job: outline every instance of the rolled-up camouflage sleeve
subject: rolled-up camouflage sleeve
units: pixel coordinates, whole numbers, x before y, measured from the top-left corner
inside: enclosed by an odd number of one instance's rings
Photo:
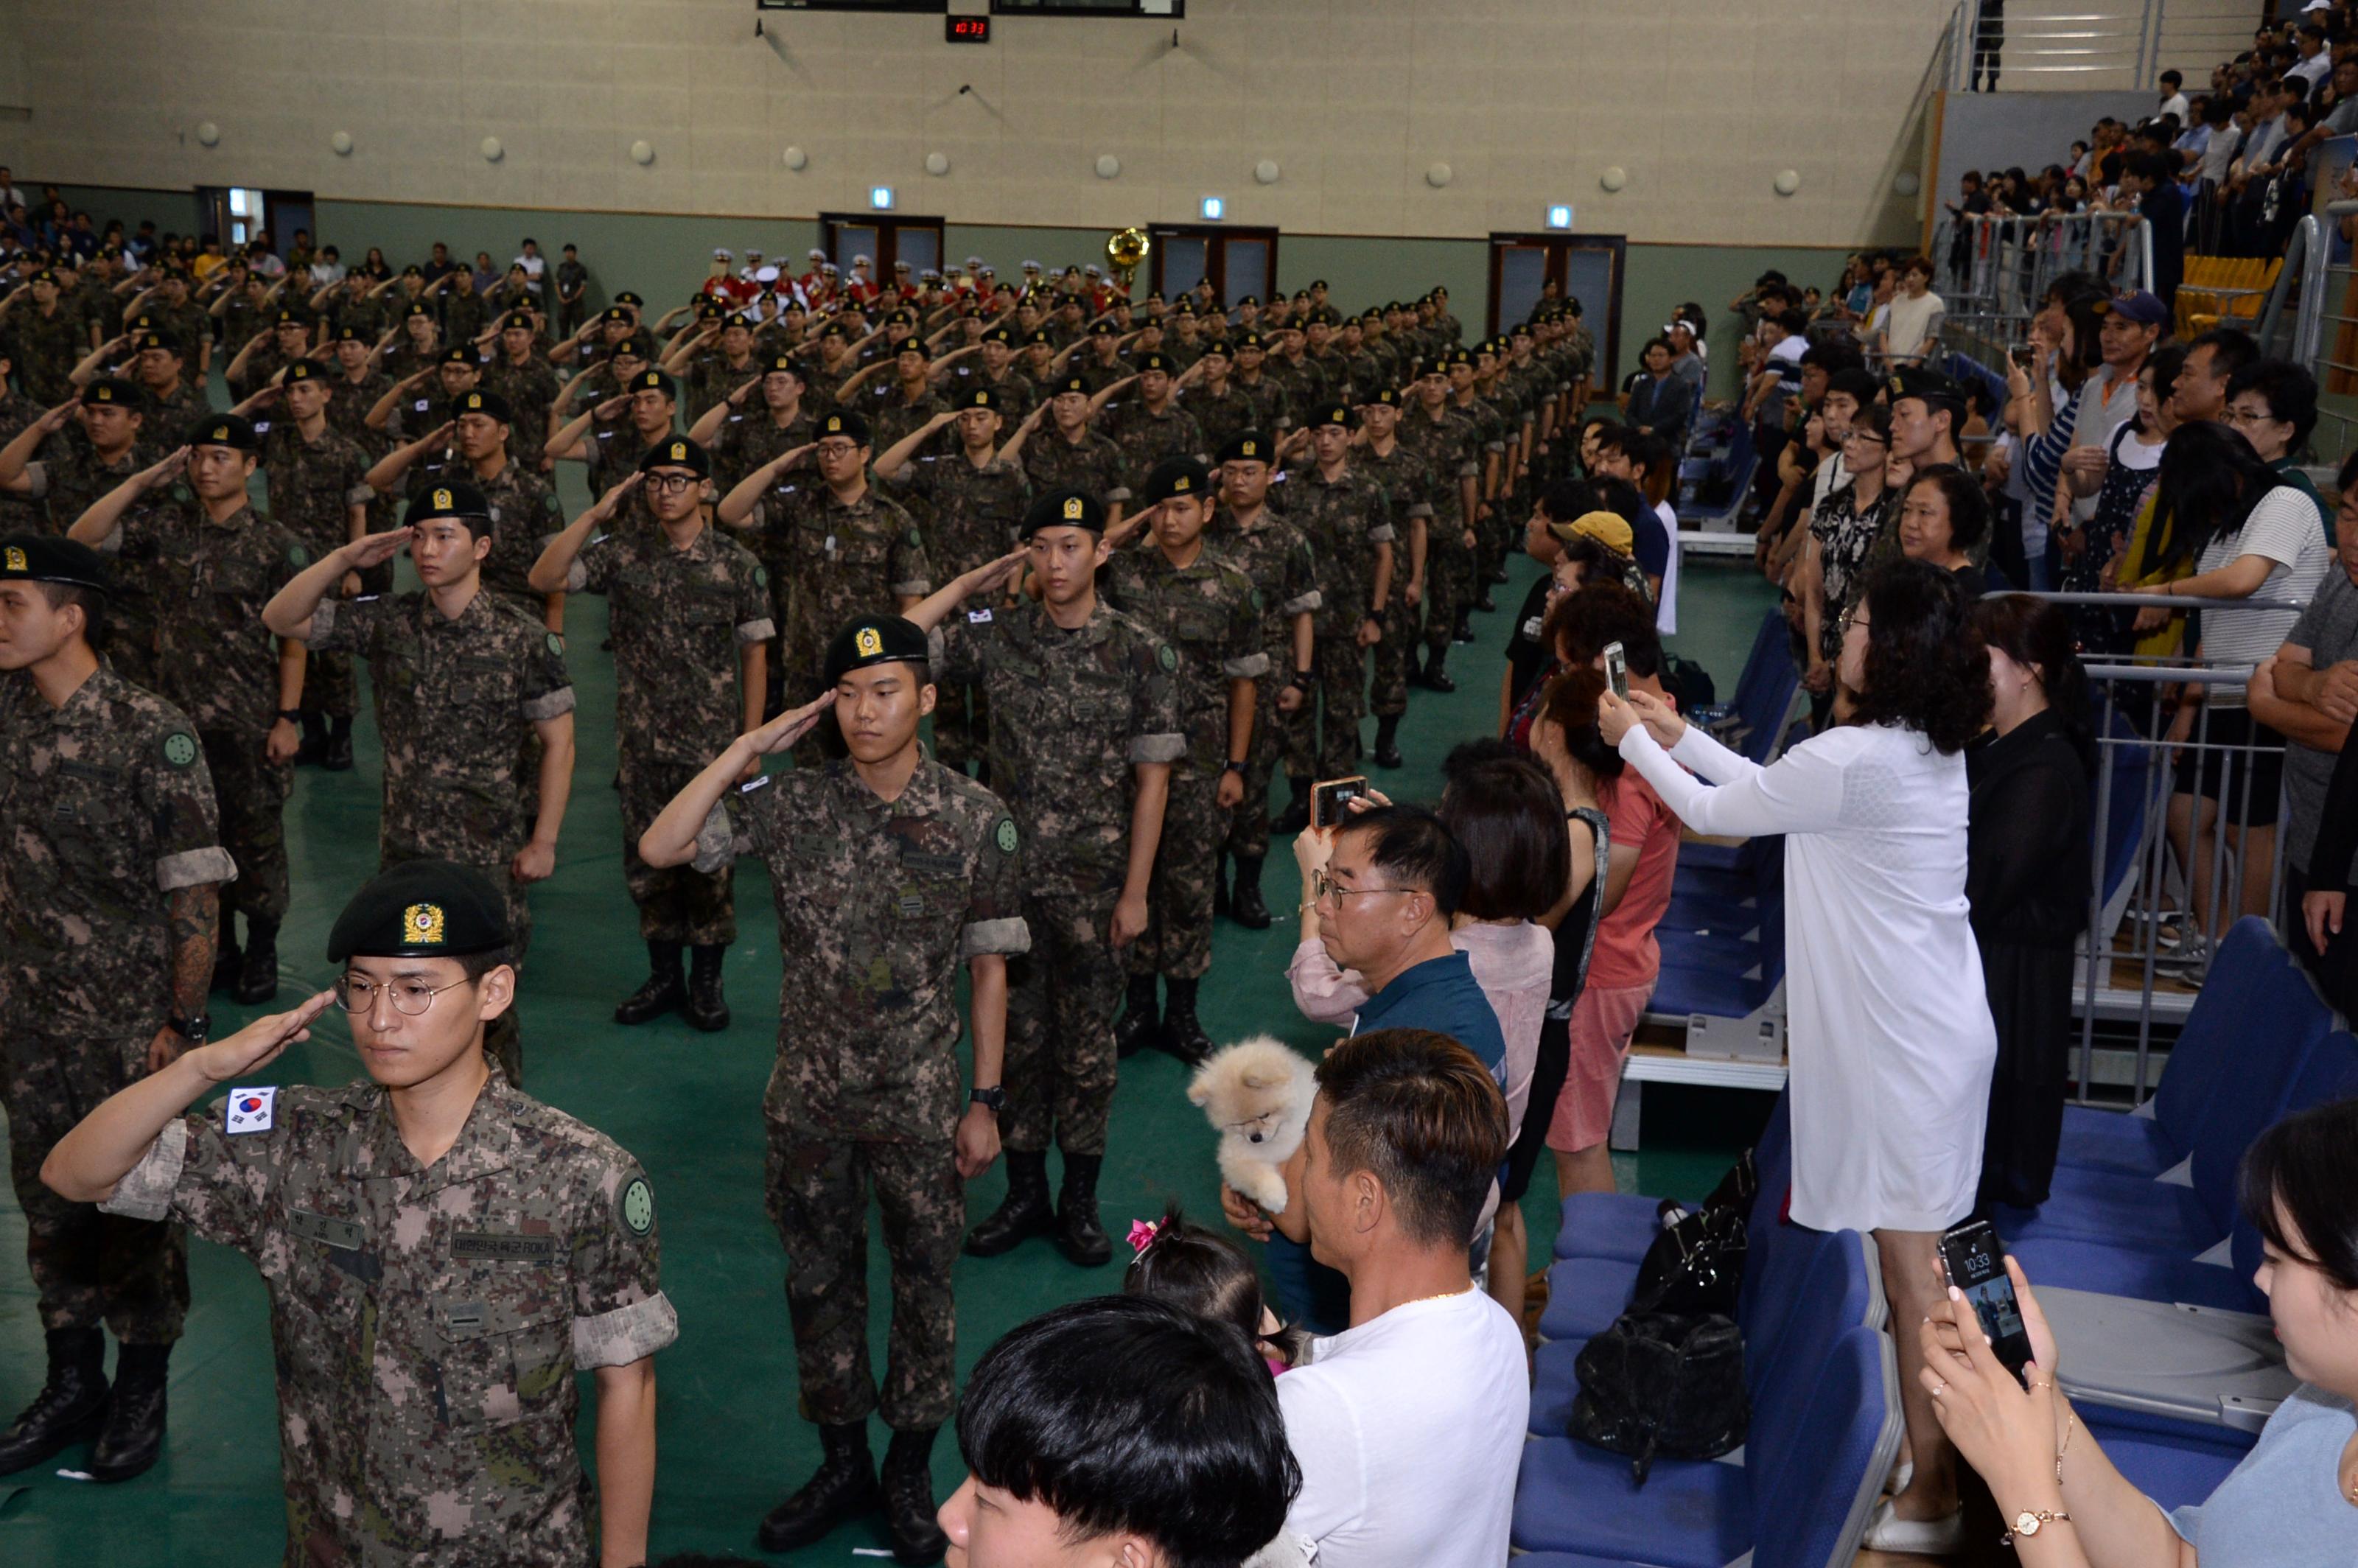
[[[200,1237],[259,1260],[271,1234],[269,1221],[276,1173],[292,1140],[284,1089],[272,1125],[264,1130],[229,1135],[225,1130],[226,1099],[203,1111],[190,1113],[168,1124],[138,1164],[117,1184],[112,1195],[98,1206],[105,1212],[140,1220],[183,1222]]]
[[[1323,594],[1318,585],[1314,560],[1304,540],[1287,553],[1283,589],[1287,596],[1281,605],[1282,613],[1291,616],[1315,611],[1323,606]]]
[[[931,564],[918,531],[912,523],[896,540],[890,553],[888,567],[891,591],[897,595],[923,597],[933,590]]]
[[[220,842],[217,799],[209,769],[194,731],[176,719],[160,727],[145,750],[134,786],[151,839],[157,887],[168,893],[183,888],[227,882],[237,875],[234,862]]]
[[[589,1191],[573,1231],[570,1258],[574,1314],[571,1335],[574,1363],[581,1368],[623,1366],[646,1358],[678,1338],[678,1316],[660,1287],[655,1200],[652,1185],[636,1162],[624,1160],[607,1167]]]
[[[1390,544],[1397,537],[1393,518],[1393,506],[1388,492],[1379,485],[1371,489],[1368,512],[1368,525],[1366,536],[1370,544]]]
[[[1011,817],[1000,811],[984,819],[982,840],[976,849],[976,864],[961,935],[961,957],[970,959],[978,956],[1022,954],[1031,948],[1031,935],[1022,914],[1022,848],[1019,832]]]
[[[373,630],[394,605],[395,600],[373,594],[342,600],[331,593],[320,600],[305,630],[297,635],[312,653],[333,652],[364,653]]]
[[[737,593],[735,637],[741,646],[766,642],[776,634],[767,570],[746,551],[731,576]]]
[[[1257,679],[1269,673],[1270,660],[1260,640],[1261,602],[1257,589],[1252,589],[1248,579],[1244,592],[1236,596],[1231,606],[1221,651],[1223,675],[1231,679]]]
[[[568,593],[590,592],[602,595],[610,591],[614,568],[615,550],[611,535],[602,535],[589,541],[578,554],[568,569],[565,588]]]
[[[519,702],[519,714],[531,722],[544,722],[572,711],[576,705],[576,695],[564,662],[562,636],[549,631],[535,644],[524,659]]]

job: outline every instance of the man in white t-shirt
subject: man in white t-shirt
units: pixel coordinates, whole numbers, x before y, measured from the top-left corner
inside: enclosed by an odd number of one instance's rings
[[[523,242],[520,253],[511,265],[524,269],[527,287],[535,297],[542,295],[546,262],[538,250],[536,240],[527,237]]]
[[[2180,128],[2187,128],[2190,117],[2189,99],[2182,90],[2182,74],[2175,69],[2161,72],[2158,81],[2161,97],[2154,117],[2175,116]]]
[[[1470,1277],[1467,1244],[1508,1143],[1505,1101],[1481,1060],[1448,1036],[1419,1029],[1379,1029],[1345,1040],[1324,1056],[1292,1203],[1278,1226],[1350,1281],[1350,1328],[1314,1342],[1310,1360],[1277,1379],[1278,1400],[1303,1484],[1288,1517],[1288,1533],[1315,1545],[1318,1568],[1498,1568],[1505,1560],[1530,1395],[1525,1349],[1519,1326]]]

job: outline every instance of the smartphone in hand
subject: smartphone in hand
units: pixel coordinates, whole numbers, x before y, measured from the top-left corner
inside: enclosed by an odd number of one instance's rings
[[[1602,652],[1605,672],[1610,690],[1617,698],[1627,701],[1628,695],[1628,688],[1626,653],[1622,643],[1616,641],[1606,645]]]
[[[1363,774],[1314,784],[1312,803],[1312,824],[1320,828],[1335,827],[1344,822],[1348,815],[1347,802],[1367,793],[1368,780]]]
[[[1986,1221],[1970,1220],[1943,1233],[1939,1249],[1951,1283],[1963,1293],[1999,1360],[2027,1387],[2023,1371],[2033,1355],[2018,1301],[2004,1264],[2004,1251],[1995,1230]]]

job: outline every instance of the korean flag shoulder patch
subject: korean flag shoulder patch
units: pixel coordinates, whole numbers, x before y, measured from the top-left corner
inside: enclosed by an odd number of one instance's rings
[[[265,1132],[274,1128],[276,1101],[279,1089],[276,1087],[233,1087],[225,1103],[224,1131],[230,1135]]]

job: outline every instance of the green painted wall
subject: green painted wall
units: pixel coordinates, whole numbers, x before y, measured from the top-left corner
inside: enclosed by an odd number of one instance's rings
[[[626,286],[657,300],[682,296],[702,280],[709,250],[722,245],[741,254],[751,244],[798,269],[818,233],[815,218],[720,218],[636,213],[530,211],[321,199],[316,208],[318,232],[354,257],[374,243],[398,261],[423,256],[438,239],[465,259],[483,249],[503,263],[529,232],[552,257],[566,242],[577,243],[592,273],[594,302]],[[1635,364],[1638,348],[1682,300],[1699,300],[1712,315],[1711,356],[1714,395],[1733,391],[1737,320],[1722,307],[1764,270],[1774,266],[1804,286],[1832,287],[1845,254],[1831,249],[1632,243],[1627,251],[1622,308],[1622,371]],[[1354,306],[1446,285],[1460,318],[1477,332],[1485,314],[1488,281],[1487,239],[1372,237],[1287,233],[1279,240],[1279,283],[1289,292],[1323,276],[1340,301]],[[945,234],[948,260],[982,254],[1009,277],[1027,256],[1051,265],[1102,260],[1105,231],[1073,228],[1026,228],[951,223]],[[185,191],[61,187],[67,200],[100,217],[152,218],[164,229],[185,229],[194,221],[193,197]]]

